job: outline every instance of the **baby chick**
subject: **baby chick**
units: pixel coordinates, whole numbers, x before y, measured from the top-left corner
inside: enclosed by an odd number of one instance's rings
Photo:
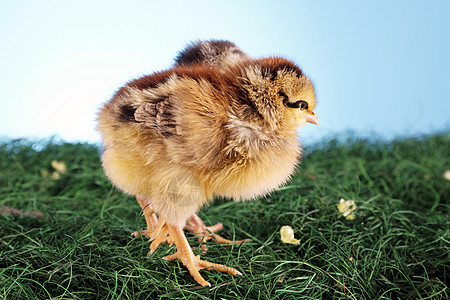
[[[175,67],[199,64],[207,64],[218,69],[220,71],[225,71],[232,65],[247,59],[251,59],[251,57],[244,52],[232,42],[223,40],[211,40],[207,41],[200,41],[189,44],[183,51],[179,53],[175,60]]]
[[[180,259],[197,282],[205,287],[210,285],[199,273],[200,268],[234,274],[241,274],[236,269],[202,260],[194,255],[183,232],[184,228],[199,234],[203,232],[215,232],[221,228],[221,223],[207,228],[195,213],[204,205],[211,201],[215,195],[232,198],[237,200],[252,199],[265,194],[285,183],[293,172],[301,154],[300,145],[297,135],[297,129],[308,122],[318,125],[318,119],[314,110],[316,103],[313,84],[296,65],[285,59],[276,57],[257,59],[246,58],[235,63],[219,64],[194,63],[190,64],[183,63],[184,59],[176,59],[180,64],[176,67],[131,81],[123,87],[103,106],[98,116],[98,129],[102,134],[104,150],[102,160],[105,172],[113,184],[126,193],[135,196],[143,210],[148,229],[141,232],[152,240],[151,253],[163,242],[176,245],[177,252],[164,258],[168,260]],[[214,234],[218,242],[233,243]]]

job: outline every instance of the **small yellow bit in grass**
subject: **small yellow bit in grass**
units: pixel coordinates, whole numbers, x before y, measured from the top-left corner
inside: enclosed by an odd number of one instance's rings
[[[281,239],[283,243],[287,243],[297,245],[301,242],[299,240],[294,238],[294,233],[293,229],[289,226],[282,226],[280,230]]]
[[[53,160],[51,163],[52,168],[55,170],[50,175],[50,171],[46,169],[42,169],[41,172],[41,176],[44,177],[48,177],[52,180],[58,180],[62,177],[60,176],[67,173],[67,169],[66,164],[62,161]]]
[[[50,179],[53,180],[59,180],[61,178],[61,174],[59,172],[55,171],[51,174]]]
[[[62,160],[61,162],[59,161],[53,160],[51,163],[51,165],[57,172],[61,174],[65,174],[67,172],[67,168],[65,163]]]
[[[354,212],[356,208],[356,205],[353,200],[345,200],[342,198],[340,198],[339,203],[337,206],[338,209],[343,215],[347,220],[353,220],[355,217]]]
[[[450,180],[450,170],[448,170],[444,172],[443,176],[446,180]]]

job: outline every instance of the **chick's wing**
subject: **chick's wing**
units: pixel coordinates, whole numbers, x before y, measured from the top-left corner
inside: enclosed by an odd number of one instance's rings
[[[134,114],[135,121],[138,122],[144,123],[145,126],[150,127],[156,129],[158,133],[165,137],[169,137],[175,135],[181,135],[181,127],[177,123],[175,119],[174,111],[173,106],[173,101],[170,96],[166,98],[157,99],[159,100],[150,103],[148,102],[144,103],[137,108]]]

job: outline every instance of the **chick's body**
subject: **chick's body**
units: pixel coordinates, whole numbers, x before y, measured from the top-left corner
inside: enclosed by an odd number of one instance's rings
[[[258,60],[248,59],[223,70],[202,64],[186,67],[181,66],[132,81],[120,89],[112,99],[104,105],[99,114],[98,129],[102,133],[104,148],[102,160],[105,173],[116,186],[125,192],[151,204],[155,213],[169,225],[182,230],[187,220],[216,195],[238,199],[250,199],[266,193],[283,184],[293,172],[300,155],[300,147],[296,132],[298,128],[307,122],[318,123],[314,112],[315,98],[313,85],[300,69],[290,62],[280,58],[268,58]],[[205,283],[196,279],[201,285]]]

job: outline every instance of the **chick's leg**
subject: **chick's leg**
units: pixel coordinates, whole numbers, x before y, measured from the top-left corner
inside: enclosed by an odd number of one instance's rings
[[[200,275],[199,270],[203,269],[214,270],[221,272],[228,273],[232,275],[242,275],[240,272],[233,268],[224,265],[212,263],[207,261],[201,260],[199,255],[195,256],[186,238],[182,228],[180,228],[174,225],[167,224],[161,216],[156,221],[156,216],[152,208],[147,211],[143,207],[146,218],[148,229],[140,232],[145,232],[145,235],[149,237],[151,242],[149,255],[153,253],[161,243],[167,242],[170,245],[175,244],[177,248],[177,253],[164,257],[163,259],[170,261],[178,259],[187,267],[192,277],[202,286],[210,286],[210,283],[208,282]],[[134,233],[139,235],[139,232]],[[149,231],[151,227],[153,230]]]
[[[200,275],[199,270],[204,269],[211,270],[215,270],[221,272],[228,273],[232,275],[242,275],[240,272],[233,268],[224,265],[212,263],[207,261],[201,260],[199,255],[195,256],[186,238],[182,228],[172,225],[167,224],[168,231],[169,235],[169,239],[174,241],[176,245],[177,249],[177,253],[164,257],[163,259],[171,261],[175,259],[178,259],[182,261],[183,265],[187,267],[191,275],[196,281],[198,283],[203,286],[210,286],[212,285],[208,282]]]
[[[193,214],[188,220],[188,224],[185,227],[185,229],[191,231],[197,237],[199,242],[202,242],[200,248],[202,252],[207,252],[207,247],[205,242],[210,239],[220,244],[239,244],[244,242],[251,241],[250,239],[238,240],[234,241],[226,239],[215,233],[214,232],[221,230],[223,227],[222,223],[218,223],[212,226],[206,226],[203,221],[199,218],[197,214]]]
[[[149,237],[150,239],[150,234],[155,230],[157,223],[157,217],[149,201],[146,200],[137,196],[136,195],[136,200],[137,200],[143,212],[145,219],[147,227],[147,229],[145,230],[137,231],[132,233],[133,236],[143,235]]]

